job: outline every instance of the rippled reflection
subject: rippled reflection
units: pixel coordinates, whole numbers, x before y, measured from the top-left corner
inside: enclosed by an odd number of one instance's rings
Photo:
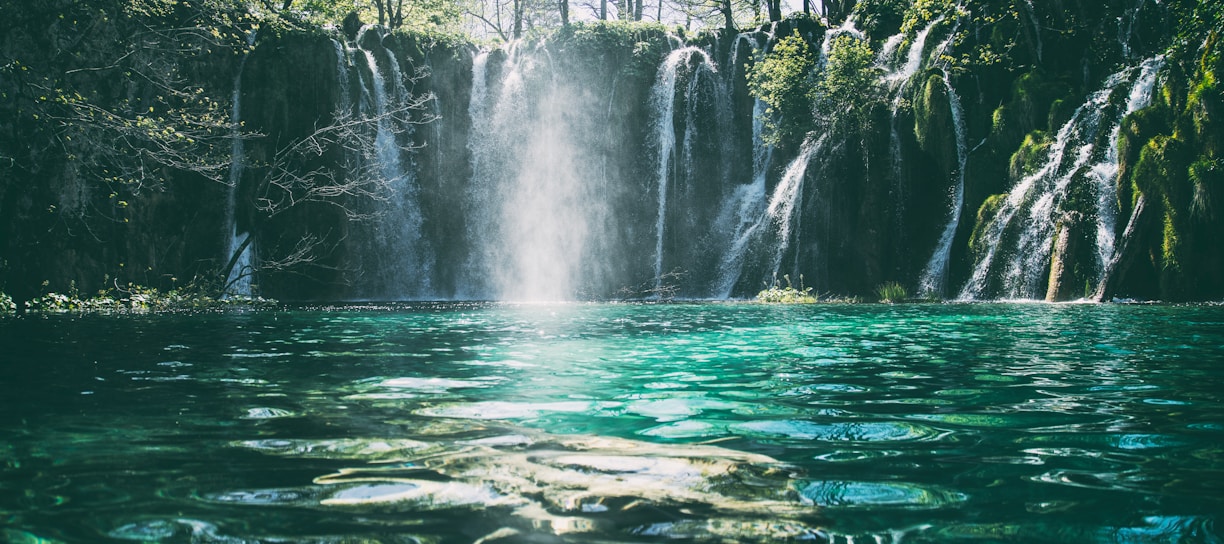
[[[428,304],[222,314],[0,319],[0,369],[0,540],[19,542],[161,541],[168,542],[775,542],[1220,542],[1224,498],[1224,306],[910,305],[781,307],[751,304],[593,305]]]

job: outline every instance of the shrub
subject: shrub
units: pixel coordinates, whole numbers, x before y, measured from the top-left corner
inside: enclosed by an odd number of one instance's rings
[[[766,118],[762,119],[765,128],[764,141],[776,147],[784,141],[798,141],[811,126],[813,104],[816,96],[812,76],[817,64],[817,53],[795,30],[790,36],[783,37],[763,59],[748,67],[748,87],[752,95],[766,104]]]
[[[758,293],[757,300],[764,303],[801,304],[818,302],[818,297],[810,291],[813,289],[809,287],[805,288],[802,287],[802,275],[800,288],[795,288],[791,283],[789,275],[784,275],[787,284],[784,288],[775,280],[774,285]]]

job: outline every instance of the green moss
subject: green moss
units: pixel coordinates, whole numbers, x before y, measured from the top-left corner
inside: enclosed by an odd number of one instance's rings
[[[1177,210],[1166,203],[1163,221],[1163,233],[1161,251],[1161,263],[1165,272],[1175,272],[1181,269],[1180,261],[1181,243],[1182,236],[1180,231]]]
[[[1192,217],[1202,222],[1216,221],[1224,218],[1216,216],[1220,212],[1224,212],[1224,202],[1220,202],[1224,197],[1224,193],[1221,189],[1224,184],[1224,159],[1201,159],[1190,165],[1188,172],[1188,176],[1194,192],[1191,207]]]
[[[1188,201],[1189,194],[1186,190],[1186,179],[1188,175],[1189,158],[1188,147],[1185,142],[1173,136],[1157,135],[1148,141],[1140,152],[1138,161],[1131,176],[1136,195],[1142,194],[1154,197],[1161,197],[1178,210],[1184,208]]]
[[[1073,117],[1077,106],[1073,101],[1063,98],[1057,98],[1050,103],[1047,118],[1047,129],[1051,132],[1056,132]]]
[[[988,248],[982,246],[982,241],[986,228],[995,217],[1008,196],[1007,192],[988,196],[978,210],[975,225],[969,241],[970,249],[975,258],[981,257]]]
[[[937,71],[931,71],[913,97],[913,108],[915,117],[914,134],[919,146],[930,155],[934,156],[943,170],[950,171],[955,168],[957,159],[954,122],[951,115],[950,98],[948,94],[943,74]]]
[[[1014,181],[1019,180],[1034,173],[1044,164],[1042,160],[1047,157],[1049,148],[1054,141],[1046,131],[1037,130],[1029,133],[1025,138],[1019,149],[1012,155],[1009,161],[1009,176]]]

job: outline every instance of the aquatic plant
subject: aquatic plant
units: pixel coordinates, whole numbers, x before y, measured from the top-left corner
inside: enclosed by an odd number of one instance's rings
[[[775,279],[773,286],[759,292],[757,296],[757,301],[765,303],[800,304],[818,303],[818,296],[812,293],[812,288],[808,287],[804,288],[802,284],[802,274],[800,277],[800,287],[797,288],[792,285],[789,275],[783,275],[787,285],[784,287]]]
[[[908,293],[905,287],[898,282],[890,281],[877,286],[875,292],[880,302],[887,303],[894,303],[901,302],[908,298]]]

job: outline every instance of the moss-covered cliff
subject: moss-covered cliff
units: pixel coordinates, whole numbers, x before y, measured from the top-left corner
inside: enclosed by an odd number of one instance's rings
[[[1217,299],[1224,296],[1224,252],[1217,248],[1222,222],[1219,5],[1191,1],[1094,3],[861,1],[850,24],[834,30],[800,16],[733,35],[723,31],[683,36],[657,24],[574,24],[537,39],[484,52],[462,39],[375,28],[349,34],[225,8],[135,2],[101,8],[62,0],[5,16],[0,112],[0,288],[22,301],[47,291],[94,290],[117,281],[167,288],[191,281],[220,284],[237,258],[234,234],[249,233],[255,289],[285,299],[390,298],[499,298],[553,285],[563,297],[748,296],[784,273],[822,291],[864,296],[885,281],[899,281],[912,292],[948,297]],[[771,87],[768,76],[798,68]]]

